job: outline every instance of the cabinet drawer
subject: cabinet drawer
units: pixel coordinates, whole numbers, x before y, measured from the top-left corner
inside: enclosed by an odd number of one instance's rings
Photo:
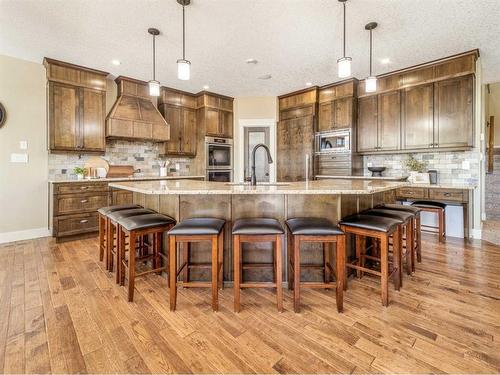
[[[464,199],[464,194],[463,190],[455,189],[440,189],[436,188],[436,189],[432,188],[434,189],[429,189],[429,198],[431,199],[440,200],[457,201],[462,202],[466,199]]]
[[[76,215],[72,215],[54,218],[55,222],[54,230],[55,230],[54,236],[58,237],[69,236],[73,235],[89,233],[98,231],[98,216],[97,211],[96,213],[80,214]]]
[[[54,205],[54,215],[71,214],[95,211],[100,208],[108,205],[108,192],[104,193],[82,194],[60,195],[55,198]]]
[[[66,184],[56,184],[55,186],[54,193],[57,194],[82,193],[91,192],[107,192],[109,189],[107,183],[70,183]]]
[[[427,194],[427,189],[423,188],[415,188],[406,187],[402,188],[397,189],[397,196],[400,197],[409,198],[422,199],[426,198]]]

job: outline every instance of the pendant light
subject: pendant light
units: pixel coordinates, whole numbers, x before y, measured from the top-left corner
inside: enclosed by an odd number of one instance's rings
[[[343,4],[343,57],[337,60],[338,68],[338,78],[345,78],[351,76],[351,64],[352,60],[351,57],[346,57],[346,4],[347,0],[337,0]]]
[[[190,70],[191,62],[185,59],[185,6],[190,5],[190,0],[177,0],[178,3],[182,5],[182,14],[183,18],[182,22],[183,28],[182,32],[183,46],[183,54],[182,59],[177,59],[178,73],[178,79],[183,80],[190,80]]]
[[[365,91],[369,93],[374,92],[377,90],[377,79],[372,73],[372,47],[373,49],[372,43],[373,45],[372,38],[372,31],[379,25],[375,22],[371,22],[364,26],[366,30],[369,30],[370,34],[370,64],[369,75],[370,76],[365,79]]]
[[[160,82],[156,80],[156,54],[155,39],[160,33],[158,29],[154,28],[149,28],[147,32],[153,36],[153,79],[148,82],[149,90],[149,95],[152,96],[158,97],[160,94]]]

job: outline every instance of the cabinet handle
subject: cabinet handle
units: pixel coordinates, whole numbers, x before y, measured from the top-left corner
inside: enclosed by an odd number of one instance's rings
[[[79,188],[82,190],[86,190],[90,187],[86,186],[83,186]]]
[[[88,223],[88,220],[86,219],[82,219],[84,220],[80,220],[80,223],[85,224],[83,223]]]
[[[451,196],[451,193],[447,192],[443,194],[445,195],[444,196],[448,197]]]
[[[86,199],[84,199],[79,202],[81,203],[86,203],[89,201]]]

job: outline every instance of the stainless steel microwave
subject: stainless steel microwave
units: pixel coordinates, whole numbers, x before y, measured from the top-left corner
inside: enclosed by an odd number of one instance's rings
[[[336,153],[340,152],[347,153],[351,151],[351,132],[348,130],[343,130],[341,131],[336,131],[320,133],[316,135],[315,145],[315,149],[316,153]]]

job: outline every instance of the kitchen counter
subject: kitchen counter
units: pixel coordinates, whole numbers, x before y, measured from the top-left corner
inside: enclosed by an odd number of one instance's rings
[[[194,179],[205,179],[205,176],[199,175],[201,176],[166,176],[162,177],[158,176],[128,177],[103,178],[96,178],[79,180],[73,179],[49,180],[49,183],[55,184],[62,183],[74,183],[97,182],[108,182],[131,181],[144,181],[167,180]]]
[[[340,175],[316,175],[316,179],[343,179],[364,180],[373,180],[394,181],[405,181],[409,177],[407,176],[384,176],[380,177],[366,176],[365,175],[361,176],[349,175],[350,176]]]
[[[413,187],[428,188],[433,189],[431,188],[446,189],[456,189],[469,190],[473,190],[478,186],[474,184],[464,184],[444,183],[440,184],[418,183],[407,183],[407,186]]]
[[[266,195],[270,194],[285,195],[311,195],[330,194],[334,195],[357,194],[372,194],[391,190],[408,185],[403,182],[381,181],[353,180],[321,180],[305,182],[296,182],[272,184],[265,184],[256,186],[252,186],[247,184],[236,184],[219,182],[197,181],[192,181],[182,180],[180,181],[153,181],[131,182],[113,182],[108,185],[111,187],[151,195],[205,195],[209,194],[214,195],[235,195],[246,194],[253,195],[257,194]]]

